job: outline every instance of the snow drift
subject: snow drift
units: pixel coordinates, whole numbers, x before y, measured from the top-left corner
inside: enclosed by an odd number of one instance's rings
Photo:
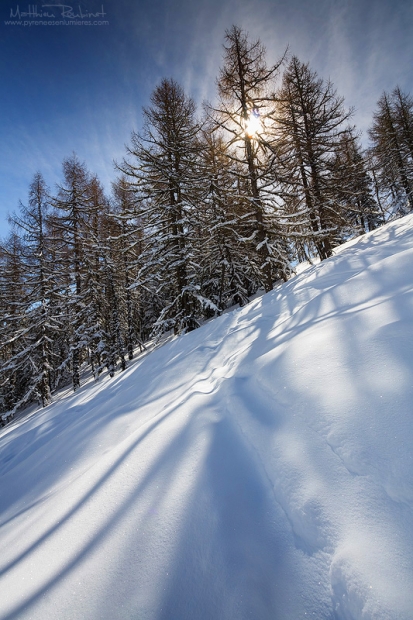
[[[406,620],[413,618],[413,321],[413,216],[409,216],[344,246],[336,256],[300,274],[275,291],[143,357],[121,375],[80,390],[32,416],[3,429],[0,436],[0,616],[3,620],[15,618],[193,620],[287,619]]]

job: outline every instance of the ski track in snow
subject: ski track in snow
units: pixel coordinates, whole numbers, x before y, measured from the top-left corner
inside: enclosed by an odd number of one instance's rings
[[[304,271],[278,289],[142,357],[121,374],[69,395],[38,413],[4,428],[0,434],[0,620],[38,619],[252,620],[411,620],[413,616],[413,417],[413,273],[413,216],[409,216],[343,246],[334,257]]]

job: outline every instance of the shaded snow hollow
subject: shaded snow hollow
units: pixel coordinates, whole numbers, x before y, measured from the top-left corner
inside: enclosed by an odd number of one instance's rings
[[[67,397],[26,420],[4,428],[0,436],[0,619],[112,620],[300,620],[305,618],[352,620],[411,620],[413,616],[413,318],[413,215],[348,244],[336,256],[300,274],[275,291],[141,358],[128,371]]]

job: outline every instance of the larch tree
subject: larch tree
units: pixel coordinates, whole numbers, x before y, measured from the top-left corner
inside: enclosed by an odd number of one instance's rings
[[[52,220],[56,238],[61,244],[58,256],[58,267],[61,273],[61,279],[65,286],[65,306],[63,311],[66,315],[67,337],[69,345],[69,358],[62,362],[62,366],[70,366],[73,387],[75,391],[80,385],[80,366],[86,355],[88,341],[84,294],[85,288],[85,257],[91,199],[90,190],[90,175],[84,164],[74,154],[63,162],[64,183],[58,187],[58,193],[53,202],[55,209],[55,215]]]
[[[143,250],[140,258],[141,266],[136,286],[151,293],[157,316],[153,333],[160,333],[173,329],[176,334],[189,331],[197,327],[204,308],[212,303],[200,294],[198,268],[193,253],[196,212],[199,206],[200,192],[199,157],[200,150],[199,125],[195,118],[195,105],[192,99],[187,97],[180,85],[171,79],[164,79],[151,95],[151,106],[144,110],[145,125],[141,134],[133,133],[127,159],[118,167],[128,178],[144,229]]]
[[[200,244],[201,284],[203,292],[214,302],[220,312],[235,304],[244,305],[251,294],[255,293],[259,283],[250,272],[248,245],[242,240],[248,235],[249,203],[242,196],[237,177],[237,165],[228,154],[228,147],[221,133],[212,130],[211,125],[207,124],[202,133],[202,166],[205,189],[199,217],[201,224],[201,230],[199,236]]]
[[[343,135],[348,134],[349,129],[347,123],[352,113],[344,109],[342,97],[338,97],[330,81],[324,82],[310,69],[308,64],[302,63],[297,57],[293,57],[284,73],[281,87],[277,93],[277,109],[274,118],[277,124],[278,140],[277,144],[279,168],[278,172],[290,201],[294,199],[299,234],[314,243],[320,258],[324,259],[331,255],[332,249],[337,243],[335,238],[342,216],[337,198],[335,181],[331,171],[331,162],[340,146]]]
[[[111,231],[112,239],[112,246],[116,247],[118,276],[120,280],[120,292],[122,304],[124,309],[126,326],[125,335],[128,359],[132,361],[134,354],[134,349],[138,344],[141,350],[145,349],[142,334],[145,330],[145,295],[132,288],[133,283],[136,279],[140,255],[142,251],[143,229],[135,208],[134,195],[125,175],[121,175],[112,185],[113,193],[111,216],[116,223],[116,229]]]
[[[53,300],[57,287],[50,251],[48,215],[49,203],[49,191],[41,174],[36,173],[29,189],[29,199],[27,207],[21,203],[19,211],[10,218],[18,243],[20,259],[20,277],[15,282],[19,282],[20,292],[14,303],[16,308],[20,308],[20,324],[14,327],[12,353],[8,361],[8,365],[20,379],[20,385],[25,385],[14,405],[15,409],[37,398],[44,407],[51,402],[53,355],[53,343],[60,326],[53,305]],[[14,247],[13,251],[8,250],[9,256],[15,258],[16,242],[9,248]],[[15,285],[10,282],[9,286],[12,297]],[[15,268],[10,272],[15,273]]]
[[[108,338],[105,329],[105,321],[107,314],[107,308],[105,284],[105,275],[103,266],[107,242],[107,234],[103,222],[109,210],[109,203],[97,176],[90,176],[86,184],[86,201],[87,217],[83,220],[84,232],[82,244],[83,248],[82,287],[81,296],[84,313],[83,339],[88,351],[88,355],[94,377],[98,378],[107,363],[108,353]]]
[[[387,208],[394,212],[405,213],[413,209],[413,100],[409,95],[405,94],[397,87],[390,95],[384,92],[377,104],[378,108],[374,114],[372,126],[369,131],[371,146],[370,151],[377,180],[378,187]]]
[[[368,171],[368,159],[362,151],[357,138],[351,130],[343,134],[338,147],[331,162],[331,174],[336,186],[337,199],[340,204],[340,218],[337,235],[339,241],[344,242],[348,236],[356,232],[364,233],[373,230],[384,223],[384,215],[381,211],[374,195],[374,182]]]
[[[25,285],[23,252],[21,240],[13,230],[0,248],[0,310],[2,319],[0,323],[0,396],[2,415],[0,419],[1,426],[12,417],[21,404],[27,402],[26,396],[30,388],[32,373],[30,362],[25,354],[26,347],[28,343],[28,320],[26,315],[27,299]]]
[[[248,242],[253,241],[253,252],[250,256],[250,265],[254,266],[261,285],[268,291],[272,289],[275,281],[288,278],[289,263],[280,223],[277,187],[277,177],[271,137],[271,129],[268,122],[274,107],[275,80],[283,59],[274,65],[268,66],[266,60],[266,52],[260,41],[250,42],[246,33],[234,25],[226,34],[224,48],[224,59],[217,83],[219,100],[215,106],[210,106],[210,115],[217,128],[222,129],[227,143],[228,155],[237,165],[237,175],[240,183],[247,192],[245,196],[249,203],[250,210]]]
[[[408,94],[402,92],[399,87],[396,87],[392,94],[393,104],[395,113],[396,125],[400,135],[400,139],[403,146],[403,150],[408,174],[411,175],[413,171],[413,98]]]

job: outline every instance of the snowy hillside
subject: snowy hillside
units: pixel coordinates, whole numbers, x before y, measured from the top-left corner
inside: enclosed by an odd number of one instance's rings
[[[275,291],[147,355],[122,374],[67,397],[25,421],[5,427],[0,434],[0,618],[106,620],[300,620],[305,618],[352,620],[412,620],[413,609],[413,216],[406,217],[350,244],[331,259],[300,274]]]

